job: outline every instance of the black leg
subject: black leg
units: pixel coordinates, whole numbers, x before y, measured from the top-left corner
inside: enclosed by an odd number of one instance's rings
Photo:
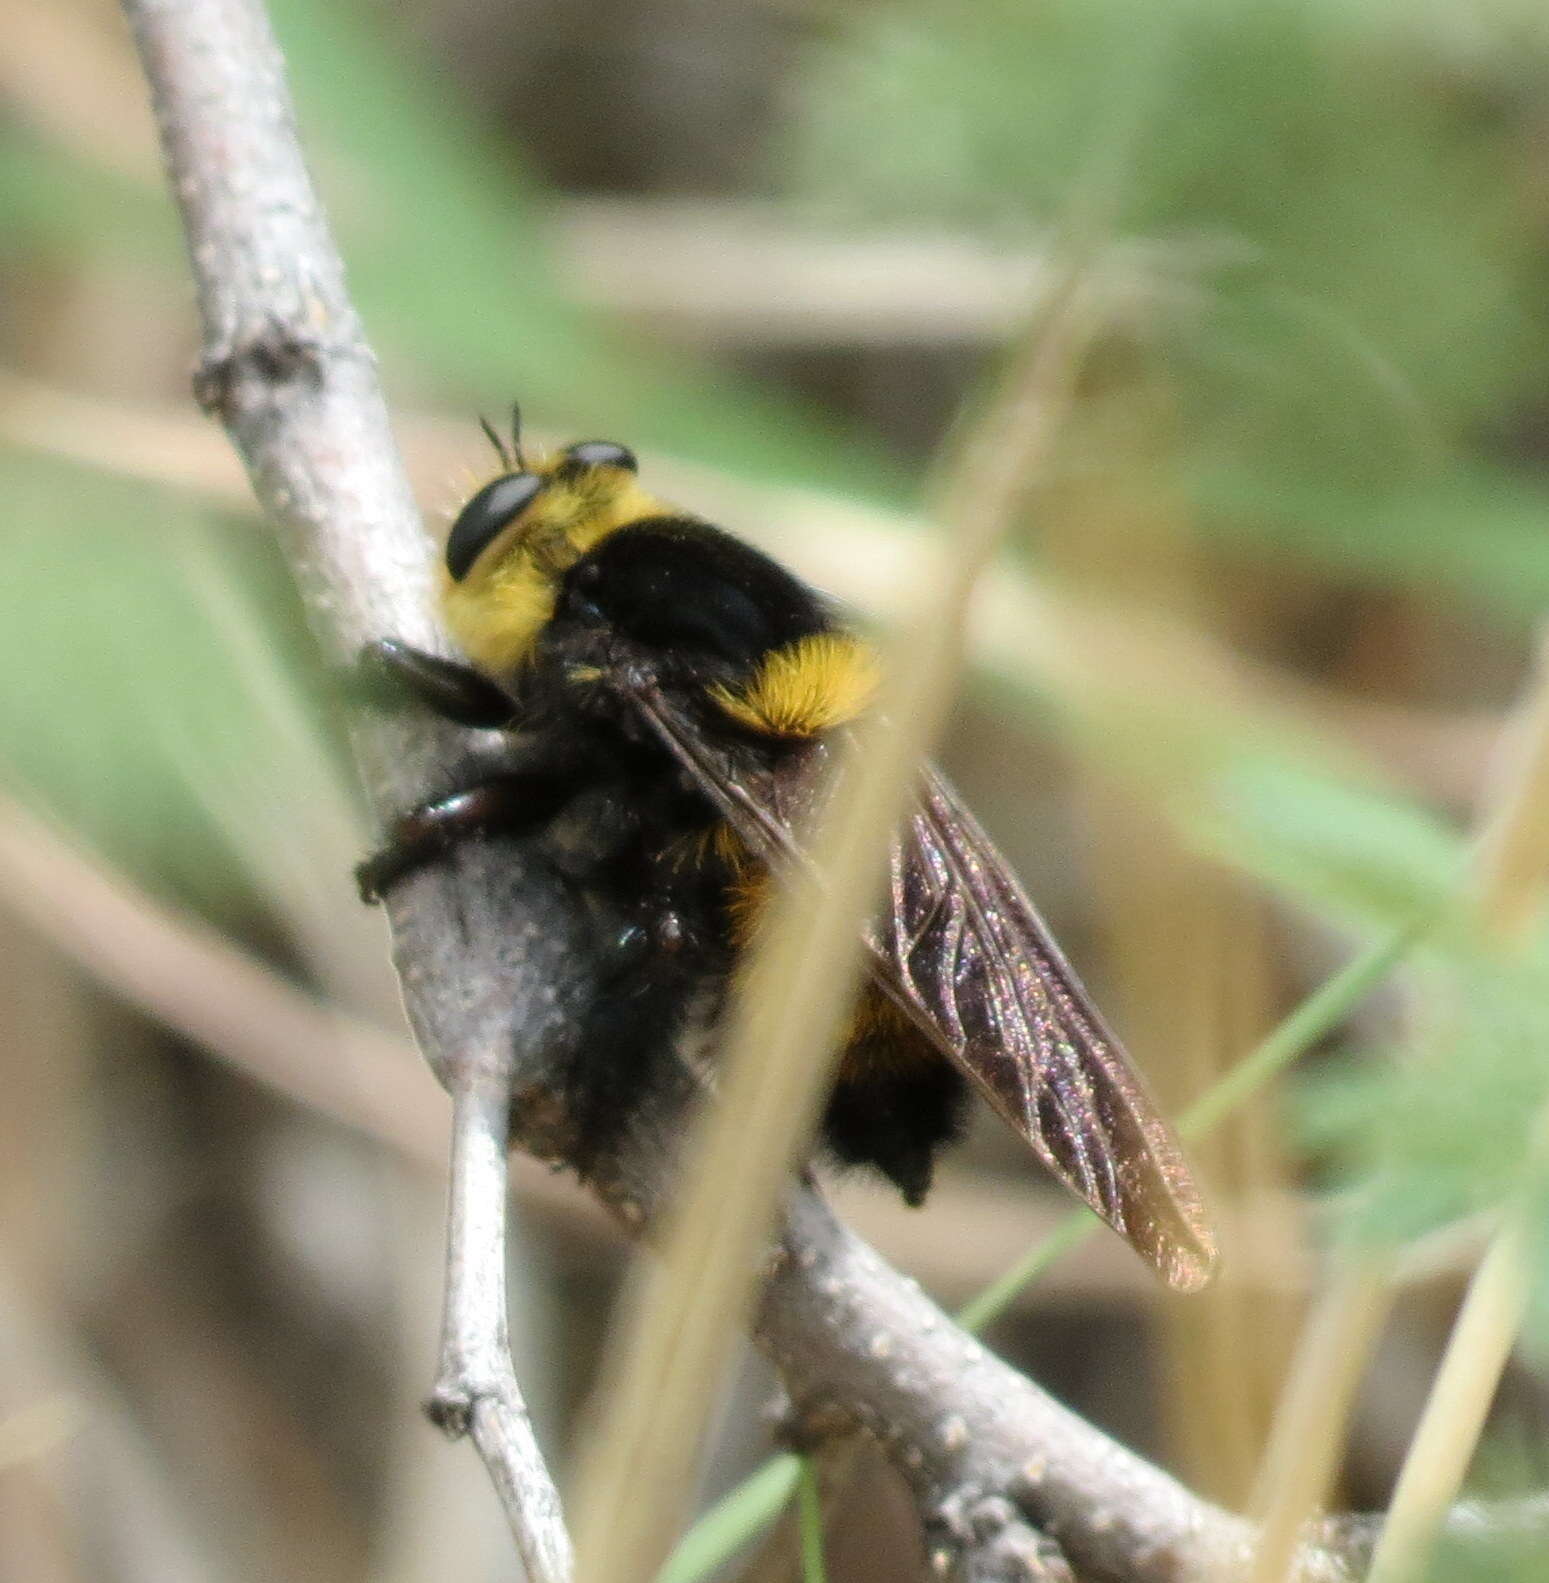
[[[380,639],[362,649],[358,670],[359,684],[367,700],[387,707],[409,700],[448,720],[474,729],[497,729],[511,725],[517,707],[509,695],[488,677],[468,666],[436,656],[394,639]]]
[[[549,820],[572,794],[573,781],[555,770],[543,770],[493,779],[428,804],[400,818],[391,829],[386,846],[357,866],[355,873],[362,898],[368,905],[378,901],[400,880],[443,857],[462,842],[497,835],[521,835]]]

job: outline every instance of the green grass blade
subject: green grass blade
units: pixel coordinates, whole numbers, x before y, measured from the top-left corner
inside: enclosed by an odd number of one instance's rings
[[[656,1583],[695,1583],[733,1556],[752,1537],[777,1518],[799,1486],[805,1459],[789,1451],[773,1456],[702,1515],[687,1532],[657,1576]]]
[[[797,1493],[803,1583],[827,1583],[824,1550],[824,1526],[817,1466],[814,1458],[801,1457]]]

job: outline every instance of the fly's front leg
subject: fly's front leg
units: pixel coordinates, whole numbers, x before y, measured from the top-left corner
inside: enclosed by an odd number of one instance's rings
[[[575,764],[546,755],[532,755],[529,762],[422,805],[393,822],[384,847],[356,867],[355,874],[363,901],[370,904],[380,901],[394,884],[444,857],[466,841],[496,837],[521,837],[549,822],[573,796],[577,786]]]
[[[443,718],[472,729],[497,729],[512,726],[517,704],[500,686],[472,667],[423,651],[396,639],[380,639],[365,646],[360,655],[357,674],[360,689],[368,701],[388,708],[408,700]]]
[[[397,882],[438,860],[466,841],[494,836],[524,834],[550,818],[566,798],[547,776],[517,776],[493,779],[426,804],[394,822],[384,846],[356,867],[355,874],[362,899],[367,905],[380,901]]]
[[[447,855],[465,840],[528,834],[552,818],[572,795],[577,785],[577,763],[550,744],[511,736],[509,750],[499,756],[499,767],[484,777],[409,812],[392,824],[384,847],[357,866],[355,873],[363,901],[377,903],[397,882]],[[481,672],[388,638],[365,646],[356,672],[360,688],[371,702],[390,707],[410,701],[451,722],[473,729],[513,728],[516,702]]]

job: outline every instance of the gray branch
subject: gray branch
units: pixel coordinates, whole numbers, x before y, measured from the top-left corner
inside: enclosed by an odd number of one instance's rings
[[[169,179],[182,215],[205,334],[195,394],[221,419],[245,462],[258,499],[279,530],[329,658],[346,667],[365,641],[388,632],[435,649],[427,541],[395,448],[373,361],[345,289],[343,269],[301,155],[280,54],[259,0],[123,0],[154,100]],[[459,1025],[422,1046],[453,1098],[454,1141],[443,1359],[431,1410],[450,1433],[470,1432],[492,1473],[532,1583],[562,1583],[570,1574],[570,1548],[555,1488],[533,1435],[509,1356],[505,1325],[505,1145],[515,1017],[536,1041],[548,1025],[541,1014],[523,1016],[543,998],[541,948],[500,964],[499,1007],[464,991],[455,943],[471,932],[497,939],[514,915],[484,851],[404,886],[391,911],[406,1002],[417,1028],[440,1027],[443,997],[459,996]],[[377,814],[383,820],[422,798],[465,744],[431,721],[362,722],[354,742]]]
[[[183,214],[206,334],[197,394],[226,425],[291,558],[328,655],[347,665],[366,640],[391,634],[432,650],[444,646],[432,614],[426,541],[395,451],[375,372],[297,143],[281,60],[258,0],[124,0],[154,95],[171,183]],[[937,1567],[960,1580],[1064,1579],[1073,1571],[1089,1583],[1167,1583],[1205,1575],[1248,1552],[1250,1529],[1086,1424],[961,1331],[917,1289],[835,1222],[817,1195],[794,1193],[756,1321],[756,1337],[781,1368],[801,1423],[815,1431],[859,1427],[873,1434],[913,1485]],[[390,912],[406,1005],[425,1055],[454,1098],[454,1137],[444,1353],[430,1409],[448,1431],[472,1433],[504,1502],[533,1583],[567,1580],[571,1556],[556,1492],[534,1441],[511,1366],[505,1335],[505,1134],[546,1159],[569,1161],[575,1141],[564,1076],[588,1055],[577,1043],[583,1012],[598,993],[599,944],[624,922],[581,910],[572,891],[534,854],[515,843],[471,844],[395,889]],[[369,794],[381,820],[423,800],[488,746],[430,720],[373,719],[354,738]],[[632,1227],[648,1219],[670,1173],[685,1108],[698,1097],[691,1073],[676,1070],[647,1098],[618,1154],[590,1165],[592,1187]],[[1328,1525],[1302,1555],[1303,1583],[1338,1583],[1359,1572],[1368,1535],[1360,1524]]]

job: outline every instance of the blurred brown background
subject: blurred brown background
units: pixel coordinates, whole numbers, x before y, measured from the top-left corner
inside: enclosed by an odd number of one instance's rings
[[[519,398],[539,434],[628,441],[663,492],[761,541],[874,619],[888,619],[920,542],[908,505],[962,400],[1036,304],[1063,227],[1099,232],[1111,326],[1084,378],[1073,429],[981,607],[972,675],[942,755],[1173,1108],[1202,1090],[1366,935],[1449,882],[1549,591],[1546,251],[1549,37],[1534,8],[1496,0],[1442,7],[1181,4],[1159,20],[1139,0],[844,7],[452,0],[318,6],[274,5],[311,151],[433,525],[487,463],[472,415]],[[434,1361],[444,1103],[405,1042],[377,919],[356,904],[347,872],[366,842],[327,691],[235,461],[186,396],[196,325],[139,80],[116,7],[103,0],[0,0],[0,950],[0,1576],[21,1580],[514,1577],[515,1564],[474,1458],[442,1444],[416,1413]],[[1223,1502],[1244,1501],[1334,1209],[1320,1194],[1375,1169],[1363,1117],[1404,1111],[1408,1089],[1363,1108],[1338,1086],[1259,1102],[1197,1154],[1224,1224],[1227,1273],[1205,1297],[1168,1301],[1115,1238],[1095,1239],[1020,1297],[993,1341],[1077,1409]],[[1456,1127],[1404,1136],[1384,1157],[1386,1204],[1424,1204],[1399,1234],[1429,1235],[1361,1396],[1342,1496],[1382,1502],[1466,1272],[1467,1225],[1502,1118],[1460,1107]],[[545,1442],[563,1471],[625,1250],[573,1184],[521,1161],[514,1291],[518,1363]],[[834,1189],[863,1231],[949,1305],[962,1303],[1034,1245],[1067,1208],[1004,1130],[985,1118],[919,1215],[862,1180]],[[834,1578],[896,1579],[919,1565],[909,1509],[877,1468],[830,1537]],[[1545,1397],[1531,1348],[1502,1396],[1490,1464],[1506,1482],[1544,1478]],[[764,1451],[770,1380],[750,1363],[706,1465],[707,1498],[731,1485]],[[1329,1057],[1371,1059],[1413,1024],[1397,989],[1362,1007]],[[1540,1060],[1543,1004],[1521,983],[1495,1004],[1519,1064]]]

